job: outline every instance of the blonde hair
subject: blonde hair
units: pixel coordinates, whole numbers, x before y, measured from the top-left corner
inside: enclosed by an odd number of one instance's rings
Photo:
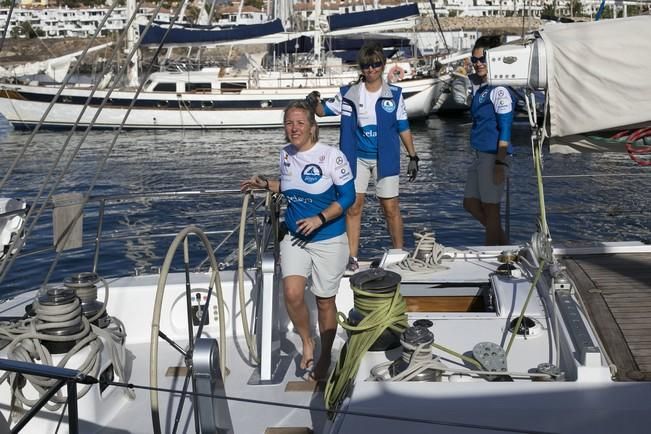
[[[295,100],[290,102],[284,110],[283,115],[283,122],[285,122],[287,117],[287,113],[293,109],[297,109],[302,110],[306,112],[308,121],[311,127],[315,127],[311,137],[314,144],[318,141],[319,137],[319,130],[314,109],[312,107],[307,101],[303,100]],[[287,142],[290,142],[290,139],[286,133],[285,138]]]

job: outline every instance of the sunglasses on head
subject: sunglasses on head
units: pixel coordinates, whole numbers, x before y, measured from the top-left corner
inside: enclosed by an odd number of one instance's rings
[[[379,61],[371,63],[364,63],[360,64],[360,66],[362,70],[371,68],[372,67],[374,68],[378,68],[383,66],[383,62]]]
[[[483,55],[480,57],[471,56],[470,61],[471,59],[471,63],[478,63],[478,62],[486,64],[486,57],[487,56]]]

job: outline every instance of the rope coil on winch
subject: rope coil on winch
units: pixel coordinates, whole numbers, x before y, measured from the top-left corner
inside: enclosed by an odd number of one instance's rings
[[[118,378],[126,378],[124,372],[125,356],[122,344],[126,336],[123,325],[113,317],[110,326],[103,329],[90,323],[97,315],[90,319],[83,315],[81,299],[71,290],[60,291],[56,294],[60,297],[57,303],[47,303],[47,298],[37,297],[32,305],[34,316],[13,322],[0,323],[0,337],[11,341],[6,350],[7,358],[13,360],[46,365],[75,369],[87,375],[98,377],[101,369],[101,353],[105,345],[110,353],[112,364]],[[36,405],[41,397],[57,384],[57,380],[48,378],[7,372],[0,377],[0,384],[7,379],[12,388],[16,402],[28,407]],[[68,401],[60,389],[45,406],[48,410],[55,411]],[[85,352],[84,358],[73,367],[66,365],[76,354]],[[78,393],[78,400],[87,394],[92,385],[84,385]],[[34,390],[36,397],[26,395],[23,390],[28,383]],[[64,354],[55,366],[52,354]],[[135,397],[133,390],[125,389],[128,397]],[[64,351],[58,350],[65,347]]]
[[[344,314],[339,311],[337,320],[340,326],[350,332],[350,337],[343,349],[335,367],[329,378],[325,387],[324,396],[325,405],[328,410],[336,409],[340,405],[356,375],[361,361],[368,350],[387,329],[400,333],[407,328],[406,303],[399,291],[399,283],[394,291],[381,293],[365,291],[351,283],[351,288],[354,294],[354,307],[365,317],[356,325],[351,325]]]

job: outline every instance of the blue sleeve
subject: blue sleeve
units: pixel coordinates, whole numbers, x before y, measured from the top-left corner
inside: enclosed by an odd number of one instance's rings
[[[321,103],[324,111],[324,115],[327,116],[334,116],[338,114],[331,110],[327,104]]]
[[[409,121],[405,119],[403,120],[398,120],[397,122],[398,128],[398,132],[400,133],[410,129],[409,122]]]
[[[337,198],[336,202],[341,206],[344,212],[354,203],[356,194],[355,191],[354,181],[351,180],[342,185],[335,185],[335,189],[337,194]]]
[[[513,113],[511,110],[510,112],[501,114],[496,114],[497,120],[497,124],[499,132],[498,140],[503,141],[510,142],[511,136],[511,129],[513,117]]]

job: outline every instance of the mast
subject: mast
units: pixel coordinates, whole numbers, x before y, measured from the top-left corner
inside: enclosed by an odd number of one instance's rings
[[[129,87],[137,87],[139,84],[139,77],[138,73],[139,65],[139,51],[136,51],[128,68],[127,78]],[[134,19],[131,26],[127,30],[127,41],[125,51],[128,55],[138,39],[137,34],[138,19]],[[135,16],[136,12],[136,0],[127,0],[126,5],[127,17]]]
[[[321,66],[322,37],[320,24],[321,6],[321,0],[315,0],[314,19],[314,49],[315,61],[319,69]]]

